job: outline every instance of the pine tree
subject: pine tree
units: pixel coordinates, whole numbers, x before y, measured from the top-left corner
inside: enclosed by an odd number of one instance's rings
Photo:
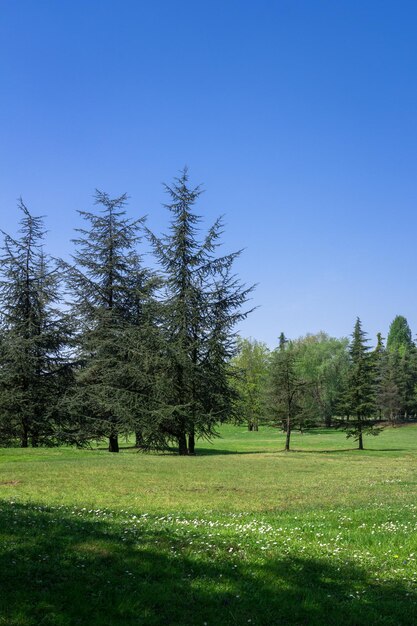
[[[384,343],[384,339],[379,331],[377,334],[377,343],[372,355],[374,366],[375,397],[376,401],[376,405],[378,412],[378,419],[382,419],[383,412],[384,380],[386,372],[386,365],[388,358]]]
[[[416,405],[415,390],[417,383],[417,350],[413,344],[406,349],[396,351],[392,353],[392,359],[394,371],[395,381],[399,391],[400,405],[400,412],[402,419],[407,420],[410,416],[415,414],[416,410]]]
[[[387,419],[391,424],[395,424],[399,418],[401,411],[401,399],[400,390],[397,383],[398,367],[399,354],[395,352],[385,352],[381,357],[377,364],[376,379],[376,403],[379,414],[379,419]]]
[[[1,261],[1,275],[0,290],[2,306],[1,318],[0,365],[0,441],[4,444],[19,440],[22,447],[56,443],[56,433],[58,417],[56,409],[59,394],[63,392],[70,374],[65,353],[70,331],[68,320],[58,309],[60,274],[43,251],[43,241],[45,233],[42,217],[33,217],[21,199],[18,206],[23,215],[20,224],[20,236],[16,239],[4,233],[3,255]]]
[[[363,433],[378,435],[380,430],[375,427],[375,421],[371,419],[375,409],[375,400],[374,363],[368,346],[366,346],[366,334],[362,329],[361,320],[357,318],[355,325],[349,350],[350,358],[350,368],[347,385],[347,400],[352,418],[345,428],[347,432],[347,437],[354,437],[358,442],[359,449],[363,451]]]
[[[110,452],[119,452],[119,435],[134,433],[140,423],[143,427],[144,413],[148,419],[154,393],[152,381],[150,347],[155,329],[149,312],[152,308],[152,297],[155,281],[150,273],[142,268],[137,251],[143,219],[133,220],[126,217],[126,195],[112,199],[106,193],[96,191],[96,203],[101,209],[98,213],[79,212],[90,227],[78,229],[79,236],[74,241],[76,248],[73,265],[63,263],[68,275],[68,283],[73,299],[73,315],[78,320],[77,351],[78,367],[75,386],[67,396],[64,403],[72,421],[72,427],[67,434],[69,440],[80,442],[108,437]]]
[[[241,310],[252,288],[244,288],[232,274],[233,263],[240,252],[220,257],[214,256],[222,231],[222,221],[218,219],[203,238],[199,240],[199,226],[201,219],[194,211],[194,207],[202,192],[200,187],[190,188],[186,168],[172,186],[164,186],[171,200],[166,206],[172,215],[169,233],[160,239],[149,231],[149,236],[165,275],[165,328],[167,345],[166,358],[166,373],[170,382],[167,403],[171,408],[171,412],[164,426],[167,440],[175,440],[180,454],[194,454],[196,436],[210,438],[216,434],[216,424],[228,418],[232,410],[234,391],[230,383],[231,369],[230,360],[235,352],[235,337],[233,327],[248,314]]]
[[[303,424],[305,417],[305,403],[306,395],[309,385],[300,375],[297,366],[298,354],[297,347],[291,342],[286,339],[282,332],[279,339],[279,347],[272,352],[269,373],[269,403],[274,422],[281,423],[286,433],[285,450],[290,451],[291,433],[296,426]]]

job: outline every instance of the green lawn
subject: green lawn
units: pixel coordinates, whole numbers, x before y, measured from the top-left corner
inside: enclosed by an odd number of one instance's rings
[[[169,454],[140,454],[128,446],[117,456],[100,449],[85,451],[70,449],[0,450],[0,625],[114,625],[215,626],[240,624],[261,625],[417,625],[417,425],[385,430],[379,437],[364,440],[368,449],[360,453],[341,432],[321,431],[293,435],[294,452],[282,453],[283,434],[263,427],[257,434],[238,427],[224,426],[214,443],[200,442],[197,457],[182,458]]]

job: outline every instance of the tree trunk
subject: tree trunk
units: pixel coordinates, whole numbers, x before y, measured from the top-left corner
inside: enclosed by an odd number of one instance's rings
[[[23,448],[27,448],[28,446],[28,428],[26,422],[27,421],[23,421],[22,426],[20,447]]]
[[[108,447],[109,452],[117,453],[119,452],[119,448],[118,437],[117,433],[114,433],[109,436],[109,449]]]
[[[291,426],[290,413],[288,412],[287,420],[286,425],[286,434],[285,451],[289,451],[290,449],[290,442],[291,430]]]
[[[195,434],[193,429],[189,434],[188,437],[188,454],[193,455],[195,455]]]
[[[359,450],[363,450],[364,449],[363,445],[363,441],[362,424],[360,418],[358,421],[358,448]]]
[[[178,437],[178,449],[179,455],[188,455],[188,451],[187,444],[186,435],[185,433],[181,433]]]
[[[257,422],[256,421],[253,425],[253,431],[254,431],[258,432],[259,428],[259,427]]]
[[[248,422],[248,431],[252,431],[253,430],[253,426],[252,422]]]
[[[136,431],[135,436],[135,447],[140,449],[144,448],[144,440],[141,432],[140,431]]]

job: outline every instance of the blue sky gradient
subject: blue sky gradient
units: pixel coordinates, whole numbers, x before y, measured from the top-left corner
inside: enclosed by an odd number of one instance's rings
[[[76,209],[91,209],[95,187],[116,195],[129,193],[131,216],[148,215],[148,226],[159,234],[167,227],[168,215],[161,205],[165,200],[161,182],[169,182],[186,163],[193,183],[203,183],[206,191],[198,208],[208,225],[220,214],[225,214],[224,251],[247,248],[236,268],[245,283],[259,283],[252,303],[260,306],[241,327],[241,333],[275,345],[280,331],[291,337],[322,329],[337,337],[350,334],[357,314],[372,337],[380,330],[385,336],[395,314],[406,315],[414,334],[417,330],[417,256],[415,242],[417,227],[417,6],[416,2],[295,0],[281,1],[207,1],[59,0],[0,0],[1,116],[0,159],[0,228],[14,232],[18,218],[15,200],[21,195],[33,213],[47,215],[48,247],[53,254],[68,256],[73,228],[80,224]]]

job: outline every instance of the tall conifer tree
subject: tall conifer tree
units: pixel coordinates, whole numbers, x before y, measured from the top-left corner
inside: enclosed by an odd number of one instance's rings
[[[144,219],[132,220],[126,217],[125,205],[127,198],[126,194],[113,199],[101,191],[96,191],[96,204],[102,209],[97,213],[79,211],[90,227],[78,229],[79,237],[74,240],[76,247],[73,265],[64,264],[67,270],[69,286],[73,297],[73,312],[78,321],[77,354],[79,364],[75,386],[66,399],[66,407],[73,420],[73,431],[67,435],[78,441],[108,437],[110,452],[119,452],[119,435],[134,432],[143,415],[149,408],[149,399],[154,389],[150,381],[149,356],[148,346],[153,332],[152,320],[148,314],[151,309],[152,293],[155,283],[149,272],[143,269],[136,249],[140,239],[139,230]]]
[[[269,373],[269,398],[270,408],[274,421],[281,423],[286,433],[285,450],[290,451],[291,433],[295,427],[303,422],[304,414],[303,407],[304,395],[309,385],[299,374],[297,363],[299,355],[296,344],[286,339],[284,333],[280,333],[279,346],[271,354]]]
[[[65,347],[68,340],[69,328],[66,317],[58,309],[60,276],[57,269],[43,251],[43,241],[45,233],[42,217],[34,217],[20,199],[19,208],[22,213],[19,237],[14,238],[4,233],[3,255],[1,261],[1,280],[0,285],[1,305],[0,382],[0,437],[2,444],[19,440],[22,447],[56,443],[57,400],[65,385],[68,373],[65,354]]]
[[[196,436],[213,437],[217,423],[227,418],[231,411],[233,391],[229,378],[231,371],[230,360],[235,351],[234,324],[248,314],[240,309],[247,299],[252,288],[244,288],[232,274],[233,263],[240,252],[220,257],[215,255],[222,229],[222,221],[218,219],[203,238],[199,240],[199,224],[201,219],[194,211],[194,207],[202,192],[201,187],[191,188],[188,182],[188,173],[186,168],[172,186],[164,186],[171,200],[166,206],[172,215],[169,233],[160,239],[149,232],[150,239],[165,274],[165,324],[167,347],[167,358],[166,371],[170,381],[168,403],[172,408],[169,420],[166,424],[166,438],[176,440],[181,455],[194,453]]]
[[[346,427],[347,435],[355,438],[358,442],[358,446],[360,450],[364,450],[363,441],[363,434],[366,433],[375,435],[379,433],[372,418],[375,408],[374,361],[367,345],[366,333],[362,329],[361,320],[357,318],[355,325],[349,350],[350,356],[350,369],[348,377],[347,392],[347,400],[350,409],[351,419]]]

